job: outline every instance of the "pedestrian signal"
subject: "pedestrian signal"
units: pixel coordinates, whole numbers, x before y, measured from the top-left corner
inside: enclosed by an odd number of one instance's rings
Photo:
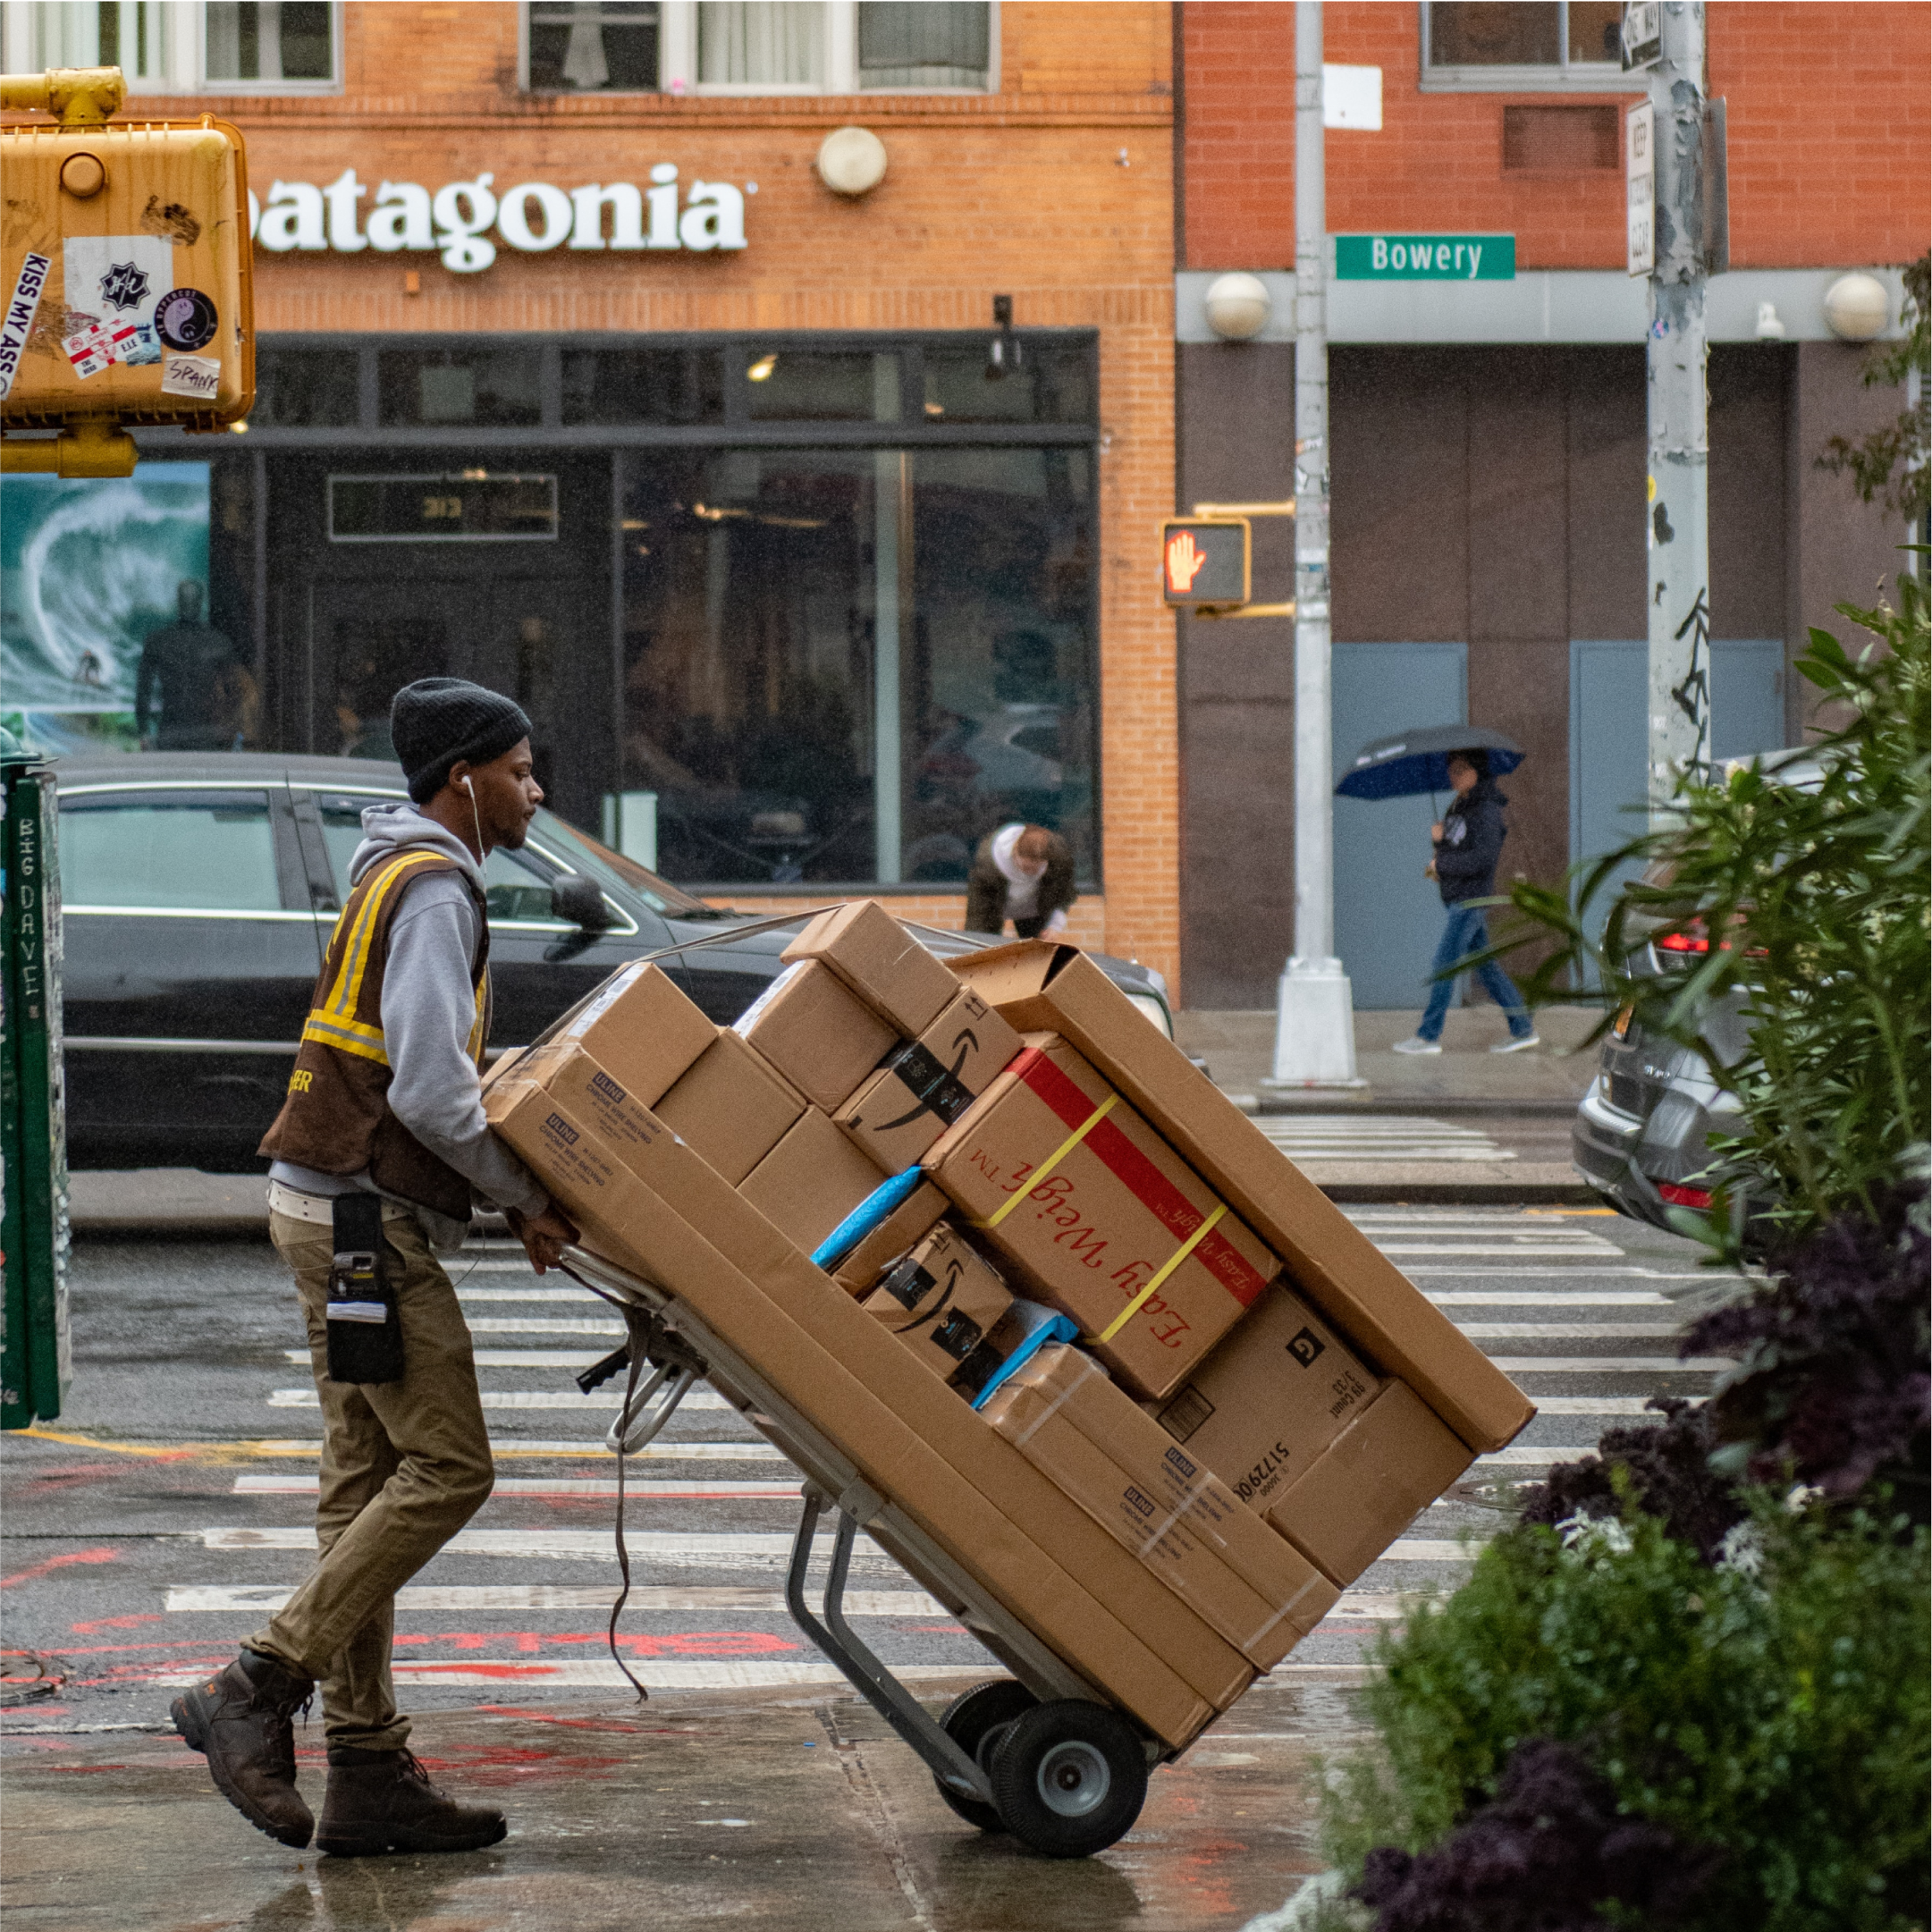
[[[107,68],[5,78],[0,101],[12,111],[40,109],[53,118],[0,128],[0,169],[8,182],[0,235],[0,424],[7,431],[4,467],[83,475],[127,475],[135,456],[128,426],[161,424],[213,432],[243,418],[254,400],[254,359],[246,165],[240,132],[209,116],[189,123],[113,124],[122,94],[120,72]],[[15,434],[36,428],[63,432],[37,441]]]
[[[1163,603],[1168,607],[1188,609],[1244,604],[1248,600],[1250,585],[1250,526],[1246,519],[1167,519],[1160,527]]]

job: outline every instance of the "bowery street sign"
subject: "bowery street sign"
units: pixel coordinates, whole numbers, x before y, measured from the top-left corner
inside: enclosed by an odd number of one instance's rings
[[[1388,233],[1337,234],[1335,238],[1337,280],[1514,280],[1515,273],[1515,237],[1512,234],[1441,235]]]

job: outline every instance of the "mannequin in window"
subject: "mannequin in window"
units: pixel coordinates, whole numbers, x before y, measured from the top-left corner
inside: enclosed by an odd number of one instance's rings
[[[1042,826],[1016,823],[1002,826],[980,843],[968,878],[966,930],[999,935],[1010,921],[1018,938],[1055,937],[1067,932],[1067,911],[1077,899],[1070,848],[1059,834]]]

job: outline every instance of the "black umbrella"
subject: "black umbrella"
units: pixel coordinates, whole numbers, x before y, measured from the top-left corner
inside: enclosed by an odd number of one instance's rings
[[[1499,776],[1514,771],[1525,755],[1520,747],[1504,734],[1489,729],[1467,725],[1430,726],[1379,738],[1364,745],[1334,789],[1337,796],[1372,800],[1438,792],[1448,789],[1447,760],[1455,752],[1481,749],[1485,752],[1490,775]]]

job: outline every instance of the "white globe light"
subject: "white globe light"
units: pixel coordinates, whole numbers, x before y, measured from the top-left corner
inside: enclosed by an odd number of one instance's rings
[[[1839,277],[1826,292],[1823,305],[1827,324],[1837,337],[1847,342],[1869,342],[1882,333],[1890,320],[1889,294],[1883,283],[1869,274],[1855,272]]]
[[[854,198],[867,194],[882,181],[887,171],[888,154],[881,139],[870,131],[857,126],[845,126],[831,131],[822,143],[816,158],[816,170],[823,182],[835,193]]]
[[[1217,335],[1229,341],[1245,341],[1257,335],[1267,324],[1273,305],[1266,284],[1256,275],[1240,271],[1219,275],[1208,288],[1204,300],[1207,320]]]

